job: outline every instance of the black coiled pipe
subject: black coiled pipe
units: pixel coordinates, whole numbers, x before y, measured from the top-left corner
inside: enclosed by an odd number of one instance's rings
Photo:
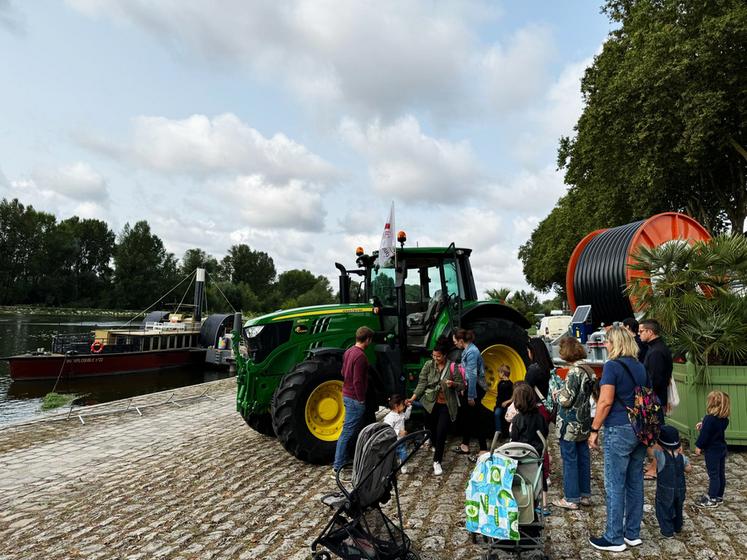
[[[626,285],[626,266],[631,241],[645,220],[616,227],[603,232],[593,238],[584,249],[581,254],[574,272],[573,283],[576,305],[592,305],[593,322],[597,325],[601,323],[608,324],[633,316],[633,310],[629,299],[624,293]]]

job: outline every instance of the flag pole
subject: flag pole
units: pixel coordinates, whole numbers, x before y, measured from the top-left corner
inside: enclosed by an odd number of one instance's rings
[[[394,260],[395,276],[397,269],[397,246],[396,248],[397,243],[396,232],[392,229],[392,235],[394,242],[393,244],[394,248]],[[392,222],[391,227],[394,228],[395,223],[394,205],[394,201],[392,201],[391,206],[391,210]]]

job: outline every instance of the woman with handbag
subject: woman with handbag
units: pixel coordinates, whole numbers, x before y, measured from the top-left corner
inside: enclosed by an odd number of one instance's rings
[[[589,437],[591,425],[590,400],[596,380],[596,375],[590,366],[580,363],[586,356],[585,350],[576,338],[565,337],[560,340],[559,349],[560,357],[570,365],[564,387],[555,394],[559,407],[556,425],[563,466],[563,483],[564,497],[553,501],[553,505],[566,509],[577,510],[580,505],[587,506],[591,505],[591,471],[590,454],[587,441]]]
[[[419,400],[428,414],[428,422],[434,449],[433,462],[433,474],[439,477],[442,473],[442,462],[447,435],[452,424],[456,420],[459,407],[458,394],[464,387],[464,383],[456,368],[452,368],[450,362],[446,356],[449,349],[448,339],[439,339],[432,353],[432,359],[425,363],[419,375],[418,384],[411,398],[406,401],[408,405],[414,401]]]

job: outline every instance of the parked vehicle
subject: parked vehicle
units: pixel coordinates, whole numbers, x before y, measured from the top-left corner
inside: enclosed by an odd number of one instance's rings
[[[549,340],[553,340],[569,332],[572,316],[568,315],[552,315],[541,318],[537,334]]]
[[[343,352],[353,344],[356,328],[366,325],[376,331],[375,342],[367,351],[372,368],[369,409],[371,414],[394,393],[411,394],[421,369],[441,335],[450,336],[459,326],[473,329],[477,336],[475,342],[483,356],[490,388],[482,403],[492,410],[495,400],[499,366],[509,364],[514,380],[523,379],[527,366],[528,320],[512,307],[493,301],[479,301],[470,263],[471,250],[452,246],[397,249],[395,269],[377,267],[377,252],[367,256],[361,248],[357,252],[357,269],[347,270],[341,263],[334,264],[340,272],[340,304],[280,311],[251,319],[242,329],[249,355],[237,357],[237,409],[252,428],[264,434],[274,435],[289,452],[300,459],[314,463],[324,463],[332,460],[344,419],[341,367]]]

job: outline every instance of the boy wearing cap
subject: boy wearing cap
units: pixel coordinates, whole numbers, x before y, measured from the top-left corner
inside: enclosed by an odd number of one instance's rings
[[[661,533],[664,538],[673,538],[674,533],[681,533],[683,522],[683,507],[686,490],[685,473],[690,472],[691,468],[688,458],[681,454],[681,445],[678,431],[673,426],[663,425],[661,429],[658,442],[662,449],[654,451],[657,462],[657,483],[655,509]]]

